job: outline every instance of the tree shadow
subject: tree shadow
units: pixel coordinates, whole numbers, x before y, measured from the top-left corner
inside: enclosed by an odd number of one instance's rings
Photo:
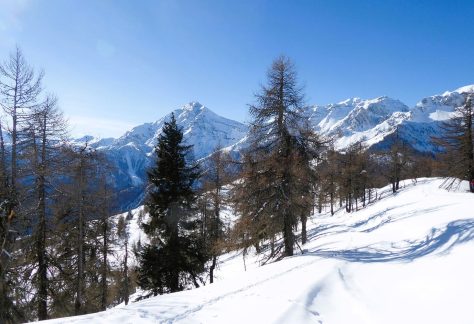
[[[308,242],[309,242],[315,239],[328,235],[332,235],[347,231],[348,227],[346,225],[334,224],[324,224],[315,227],[307,231],[307,238]],[[297,239],[300,239],[301,235],[302,234],[297,234]],[[339,230],[333,230],[337,228],[339,228]]]
[[[383,249],[372,246],[367,246],[359,248],[344,250],[316,250],[305,253],[305,255],[319,256],[326,258],[334,258],[352,262],[372,263],[379,262],[395,262],[397,261],[410,262],[418,258],[434,253],[447,253],[456,245],[468,242],[474,239],[474,218],[452,221],[442,228],[432,228],[429,234],[422,240],[406,240],[399,243],[401,244],[392,244],[392,249]]]
[[[403,208],[415,203],[406,204],[406,205],[389,208],[383,210],[366,219],[357,222],[351,225],[339,224],[326,224],[320,225],[308,230],[307,235],[308,241],[314,240],[327,235],[331,235],[358,229],[367,225],[379,219],[382,219],[379,223],[369,228],[361,230],[359,231],[362,232],[369,233],[381,227],[386,224],[405,219],[416,215],[420,213],[427,213],[435,211],[441,208],[449,205],[440,206],[433,208],[429,208],[421,210],[417,210],[409,213],[404,213],[403,216],[397,217],[388,217],[384,219],[384,216],[388,213],[394,213],[394,211],[403,207]],[[298,239],[301,235],[297,235]]]
[[[407,213],[403,213],[403,215],[398,217],[388,217],[384,219],[378,224],[372,227],[360,231],[363,232],[368,233],[373,231],[377,229],[386,224],[402,220],[421,214],[427,214],[438,210],[442,208],[450,206],[450,204],[445,204],[447,205],[443,205],[431,208],[427,208],[420,210],[414,210]],[[372,220],[385,214],[389,211],[395,210],[400,207],[394,207],[396,208],[391,208],[384,211],[370,218],[366,221],[362,222],[353,227],[360,227],[367,224]],[[406,206],[408,205],[403,205]]]

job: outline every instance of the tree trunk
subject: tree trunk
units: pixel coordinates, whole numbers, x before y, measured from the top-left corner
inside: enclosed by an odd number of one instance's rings
[[[174,251],[174,255],[171,260],[170,268],[172,269],[176,269],[176,271],[172,271],[170,274],[170,278],[169,287],[171,292],[176,292],[180,290],[179,287],[179,272],[177,269],[177,261],[176,259],[179,252],[179,244],[178,229],[176,224],[176,227],[171,235],[169,245],[170,243],[170,245]]]
[[[84,253],[83,249],[84,241],[84,207],[85,203],[84,184],[84,157],[81,152],[80,162],[79,179],[80,190],[79,205],[79,213],[78,246],[78,256],[77,260],[78,264],[77,285],[76,289],[75,310],[75,315],[80,315],[82,312],[83,303],[84,271]]]
[[[272,235],[270,240],[271,256],[274,256],[275,254],[275,235]]]
[[[47,311],[48,287],[47,269],[46,250],[46,220],[45,191],[44,176],[39,176],[39,204],[38,212],[39,220],[37,234],[37,248],[38,270],[38,320],[46,320],[48,316]]]
[[[210,283],[212,284],[214,280],[213,281],[214,277],[214,272],[217,262],[217,256],[214,255],[212,258],[212,263],[210,267]]]
[[[474,147],[473,122],[474,112],[471,104],[467,113],[466,128],[467,126],[467,137],[466,144],[467,148],[468,172],[468,180],[470,184],[470,191],[474,194]]]
[[[294,240],[293,225],[291,219],[291,215],[287,211],[284,216],[284,225],[283,232],[284,240],[285,252],[285,256],[291,256],[294,254],[293,251]]]
[[[126,238],[125,247],[125,255],[124,270],[125,280],[124,299],[125,305],[128,305],[130,292],[129,290],[129,286],[128,267],[128,237]]]
[[[41,119],[41,162],[37,165],[36,172],[40,174],[37,179],[38,189],[38,220],[37,243],[38,273],[38,320],[44,320],[48,318],[47,310],[48,288],[47,268],[48,268],[46,256],[46,189],[45,185],[46,179],[45,180],[46,166],[46,140],[47,142],[46,133],[46,114]],[[36,143],[34,143],[35,151],[36,151]],[[35,160],[36,158],[36,153],[35,154]]]
[[[302,244],[305,244],[307,241],[307,216],[303,214],[301,217],[302,228],[301,229],[301,236]]]
[[[11,164],[11,178],[12,188],[15,192],[16,190],[17,166],[17,124],[16,107],[12,118],[12,143]]]
[[[6,315],[7,309],[7,295],[5,279],[4,277],[2,264],[0,262],[0,323],[6,323],[7,321],[7,313]]]
[[[330,194],[330,207],[331,215],[334,215],[334,194],[332,191]]]
[[[363,191],[363,195],[362,199],[363,197],[362,204],[363,202],[363,207],[365,207],[366,203],[366,190],[364,186]]]
[[[103,220],[103,231],[102,235],[103,235],[102,258],[102,264],[101,285],[101,310],[106,310],[107,304],[107,265],[108,243],[108,232],[107,219],[106,216]]]

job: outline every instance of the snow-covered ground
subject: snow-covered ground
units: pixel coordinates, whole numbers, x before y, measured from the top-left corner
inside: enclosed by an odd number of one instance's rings
[[[455,193],[439,188],[442,179],[421,179],[416,184],[407,180],[398,194],[391,194],[388,187],[379,190],[380,200],[357,212],[348,214],[341,210],[333,216],[329,214],[316,215],[310,219],[308,229],[309,242],[301,248],[304,252],[277,262],[258,267],[263,258],[251,254],[246,257],[246,272],[241,251],[222,256],[216,282],[201,288],[152,298],[95,314],[56,320],[48,323],[166,323],[171,322],[194,323],[441,323],[474,323],[474,309],[471,304],[474,289],[474,195],[466,192],[466,183]]]

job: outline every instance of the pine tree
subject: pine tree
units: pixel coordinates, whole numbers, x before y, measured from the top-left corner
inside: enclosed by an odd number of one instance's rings
[[[281,233],[284,241],[284,255],[289,256],[293,255],[295,236],[293,232],[301,216],[307,214],[309,205],[313,200],[308,198],[311,194],[311,182],[313,177],[308,173],[313,171],[309,167],[310,155],[316,152],[321,143],[315,134],[309,130],[305,125],[306,120],[303,115],[304,101],[302,90],[298,87],[295,69],[290,60],[285,57],[280,57],[274,61],[267,75],[267,83],[256,96],[256,104],[250,106],[250,113],[254,119],[251,125],[250,137],[251,143],[250,149],[245,153],[242,181],[238,184],[234,193],[237,211],[242,215],[241,223],[253,224],[247,235],[259,252],[259,241],[266,239],[273,240],[276,235]]]
[[[156,164],[148,173],[150,185],[150,191],[146,203],[150,216],[150,221],[143,225],[145,232],[150,238],[150,244],[146,245],[140,255],[139,278],[139,285],[144,289],[152,290],[154,295],[183,290],[192,284],[198,286],[199,277],[205,270],[206,255],[203,250],[204,242],[199,231],[199,220],[196,216],[196,193],[194,187],[199,177],[198,165],[191,165],[189,161],[191,147],[183,144],[183,134],[177,123],[173,114],[171,120],[164,125],[155,150],[157,158]]]

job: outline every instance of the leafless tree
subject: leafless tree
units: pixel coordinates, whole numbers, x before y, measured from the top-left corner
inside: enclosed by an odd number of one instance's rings
[[[441,126],[442,132],[442,136],[434,138],[434,141],[443,148],[444,152],[439,156],[444,163],[445,172],[448,177],[446,185],[450,188],[457,183],[457,179],[466,180],[471,182],[470,191],[474,193],[474,186],[471,184],[474,179],[474,114],[473,98],[472,95],[467,95],[464,104],[456,108],[455,115]]]
[[[34,261],[37,264],[36,279],[38,319],[41,320],[47,319],[48,315],[47,307],[48,295],[48,278],[47,273],[48,269],[47,244],[47,234],[50,229],[48,225],[48,221],[51,217],[49,204],[52,200],[47,198],[52,194],[52,185],[58,176],[58,167],[60,164],[60,146],[63,145],[67,137],[67,125],[62,113],[57,106],[57,98],[50,94],[43,103],[31,109],[26,128],[27,129],[30,161],[29,166],[30,172],[34,179],[34,193],[31,201],[35,202],[33,210],[35,227],[34,234],[34,241],[36,249]]]
[[[230,183],[231,175],[229,170],[231,158],[228,153],[222,151],[219,145],[210,157],[205,166],[204,181],[201,199],[203,203],[205,219],[203,221],[204,232],[211,257],[211,264],[209,268],[209,273],[210,283],[214,282],[214,274],[217,264],[217,260],[223,249],[223,239],[224,225],[221,218],[221,212],[228,200],[228,196],[224,186]]]
[[[37,73],[28,64],[25,59],[21,50],[17,47],[15,51],[10,55],[9,59],[0,65],[0,103],[3,109],[11,118],[11,139],[12,143],[11,152],[11,171],[10,180],[14,189],[16,189],[17,183],[17,167],[18,163],[17,154],[17,150],[18,132],[21,128],[21,124],[28,115],[28,110],[37,106],[39,97],[42,90],[41,82],[44,74],[43,72]]]
[[[288,58],[283,56],[276,59],[267,73],[267,83],[256,95],[256,104],[250,106],[250,113],[253,117],[250,133],[251,145],[246,155],[241,183],[237,186],[236,198],[241,201],[235,204],[242,217],[250,219],[255,229],[252,238],[257,248],[259,240],[266,239],[272,239],[278,232],[282,233],[284,244],[284,255],[289,256],[293,255],[295,239],[294,230],[301,215],[307,212],[307,202],[304,196],[311,194],[307,191],[310,186],[304,181],[312,178],[301,174],[307,170],[308,160],[305,155],[311,152],[307,148],[301,149],[309,144],[317,147],[317,140],[305,125],[306,121],[302,113],[304,106],[304,98],[302,89],[298,86],[295,68]]]

